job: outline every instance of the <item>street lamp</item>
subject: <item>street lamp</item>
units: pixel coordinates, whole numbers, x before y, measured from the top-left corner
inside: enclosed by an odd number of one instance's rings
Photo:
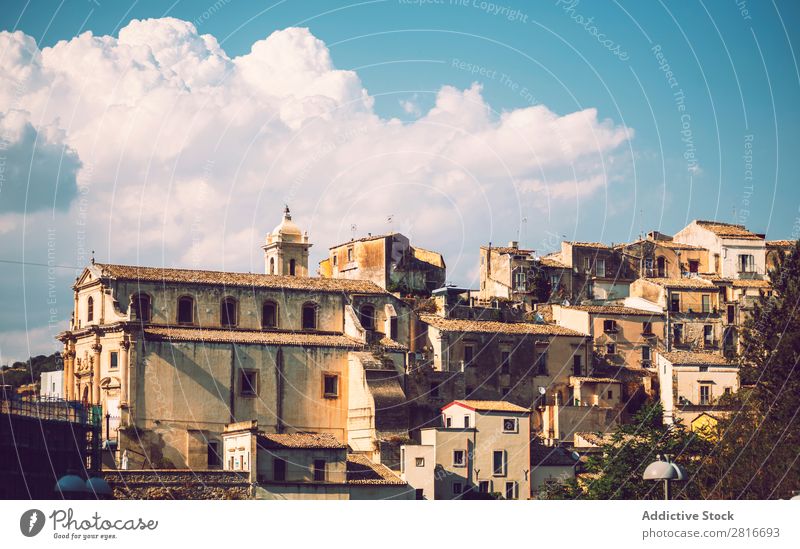
[[[648,465],[643,474],[643,480],[664,481],[664,488],[665,500],[670,500],[670,481],[674,480],[679,481],[685,480],[687,474],[685,469],[682,466],[671,461],[671,456],[664,455],[662,460],[662,455],[656,455],[657,460]]]

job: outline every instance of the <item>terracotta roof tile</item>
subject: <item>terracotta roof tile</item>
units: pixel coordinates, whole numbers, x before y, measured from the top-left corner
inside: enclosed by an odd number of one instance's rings
[[[605,243],[597,242],[582,242],[574,241],[569,243],[575,247],[598,248],[606,249],[610,249],[611,247]]]
[[[544,267],[557,268],[565,269],[569,269],[569,267],[560,261],[550,257],[544,257],[539,260],[540,265]]]
[[[268,433],[260,432],[258,435],[260,440],[259,445],[264,448],[271,449],[280,448],[303,449],[344,449],[348,447],[338,440],[334,435],[326,433]]]
[[[563,306],[561,308],[588,312],[595,314],[619,315],[642,316],[660,317],[664,315],[662,313],[622,306],[604,305],[573,305],[569,306]]]
[[[690,289],[710,289],[716,286],[710,281],[703,278],[643,278],[648,282],[667,288]]]
[[[714,221],[701,220],[697,220],[696,224],[712,232],[722,238],[727,238],[751,240],[762,240],[763,238],[751,232],[742,225],[731,224]]]
[[[319,292],[340,292],[378,294],[388,293],[373,282],[358,280],[274,275],[264,274],[182,269],[104,264],[96,263],[94,267],[99,268],[104,276],[125,280],[173,283],[211,284],[215,285],[266,288],[281,290],[307,290]]]
[[[456,404],[478,411],[504,412],[528,413],[530,410],[512,403],[504,401],[488,400],[454,400],[454,401],[442,408],[444,409]]]
[[[490,249],[494,252],[501,254],[525,255],[529,255],[535,252],[535,250],[510,247],[494,246],[491,247],[487,246],[481,246],[481,248],[486,250]]]
[[[570,376],[569,378],[571,386],[574,382],[589,383],[621,383],[622,381],[618,379],[598,377],[578,376]]]
[[[733,288],[751,288],[770,289],[772,286],[770,282],[766,280],[750,279],[735,279],[731,281]]]
[[[553,324],[511,323],[492,321],[465,320],[444,318],[437,315],[421,315],[419,320],[443,331],[454,332],[495,333],[501,334],[542,335],[585,337],[587,335],[576,331]]]
[[[352,484],[385,485],[405,485],[408,484],[384,465],[375,463],[370,460],[365,456],[358,454],[347,454],[347,483]]]
[[[675,351],[673,352],[659,352],[660,355],[672,363],[678,365],[732,365],[726,358],[717,354],[704,352]]]
[[[766,247],[774,247],[785,248],[794,247],[797,241],[789,240],[771,240],[766,242]]]
[[[235,343],[271,345],[331,347],[358,349],[365,347],[363,343],[342,334],[321,334],[315,333],[222,329],[212,329],[185,327],[159,326],[149,326],[144,329],[146,339],[155,340],[202,342],[213,343]]]

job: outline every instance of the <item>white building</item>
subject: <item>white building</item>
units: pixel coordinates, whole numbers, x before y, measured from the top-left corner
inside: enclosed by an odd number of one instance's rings
[[[64,385],[63,377],[64,373],[62,369],[57,371],[45,372],[41,372],[40,395],[41,397],[50,398],[55,398],[60,399],[64,398],[64,393],[63,389]]]

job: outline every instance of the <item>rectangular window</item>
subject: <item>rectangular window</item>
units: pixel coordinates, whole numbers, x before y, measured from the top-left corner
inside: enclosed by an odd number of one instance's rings
[[[670,310],[672,312],[680,312],[680,293],[671,293]]]
[[[332,258],[332,262],[333,266],[337,266],[338,264],[338,257],[335,253]]]
[[[339,375],[337,374],[327,373],[323,375],[323,394],[324,398],[339,398]]]
[[[219,441],[209,441],[207,447],[207,463],[209,468],[221,466],[221,459],[219,451]]]
[[[673,344],[679,345],[682,343],[683,325],[681,324],[673,324]]]
[[[257,372],[253,370],[240,370],[240,396],[251,397],[257,396]]]
[[[273,480],[278,481],[286,481],[287,473],[287,463],[285,459],[279,458],[274,458],[273,463]]]
[[[416,500],[423,500],[424,498],[424,490],[422,489],[415,489],[415,496]]]
[[[556,274],[551,274],[550,279],[550,281],[551,291],[555,291],[558,289],[560,282],[560,275]]]
[[[641,357],[642,361],[650,361],[651,359],[651,348],[648,346],[643,346],[641,350]]]
[[[702,384],[699,386],[700,398],[700,405],[711,405],[711,384]]]
[[[540,351],[536,359],[534,368],[537,375],[542,376],[548,376],[547,359],[547,351]]]
[[[470,426],[470,417],[469,415],[465,415],[464,418],[464,428],[469,428]]]
[[[349,263],[353,261],[353,248],[351,247],[347,249],[347,259],[348,263]]]
[[[605,277],[606,275],[605,263],[605,259],[597,259],[596,261],[595,268],[596,276],[601,277]]]
[[[511,353],[507,351],[503,351],[501,354],[501,374],[508,374],[510,370],[510,359]]]
[[[451,428],[452,426],[452,418],[448,416],[448,417],[445,418],[445,427],[447,428]]]
[[[582,360],[581,355],[575,354],[573,357],[573,375],[578,376],[583,375]]]
[[[498,450],[493,452],[493,476],[505,476],[507,468],[506,457],[506,452],[503,450]]]
[[[704,325],[704,346],[709,347],[713,345],[713,325]]]
[[[617,331],[617,327],[616,322],[615,320],[607,319],[603,321],[604,332],[608,333],[612,333]]]
[[[470,366],[474,358],[474,345],[464,345],[464,362],[466,366]]]
[[[615,355],[616,353],[616,348],[615,344],[611,343],[606,345],[606,354],[609,355]]]
[[[590,270],[590,258],[588,257],[584,257],[583,259],[584,271],[589,272]]]
[[[527,279],[525,271],[518,270],[514,276],[515,282],[514,286],[516,291],[522,292],[526,291],[526,285]]]
[[[326,461],[321,459],[315,459],[314,462],[314,482],[326,482]]]
[[[453,450],[453,466],[462,467],[466,465],[465,460],[465,450]]]
[[[508,387],[501,387],[501,393],[502,397],[506,397],[509,393],[510,392],[510,388]]]
[[[503,433],[518,433],[518,418],[503,418]]]
[[[710,295],[705,294],[701,296],[702,302],[702,312],[705,313],[710,313],[711,311],[710,300]]]
[[[517,499],[518,495],[517,494],[517,482],[505,482],[505,499],[510,500]]]
[[[714,272],[718,274],[720,274],[720,255],[718,254],[714,254]]]
[[[613,390],[608,390],[607,393],[607,399],[609,400],[613,400]]]
[[[454,483],[453,484],[453,494],[458,495],[462,493],[462,483],[456,482]]]
[[[439,398],[440,396],[440,388],[439,383],[432,383],[430,389],[430,397],[433,398]]]
[[[727,322],[732,325],[735,321],[735,305],[728,305],[727,310]]]
[[[642,333],[645,335],[652,335],[652,323],[648,321],[642,323]]]
[[[754,256],[749,254],[739,254],[739,273],[751,273],[755,272]]]
[[[118,352],[116,351],[111,351],[109,357],[109,368],[112,369],[117,369],[119,365],[118,362]]]
[[[415,460],[415,466],[418,467],[424,467],[425,465],[425,461],[424,457],[416,457]]]
[[[698,273],[699,271],[699,261],[695,260],[689,260],[688,262],[689,268],[689,272],[692,273]]]
[[[480,481],[479,484],[479,492],[482,493],[489,493],[490,489],[490,482],[488,481]]]
[[[397,340],[398,336],[398,318],[396,317],[391,317],[390,320],[390,339],[395,340]]]

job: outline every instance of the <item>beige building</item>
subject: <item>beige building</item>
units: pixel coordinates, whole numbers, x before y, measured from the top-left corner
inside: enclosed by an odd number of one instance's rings
[[[571,289],[570,302],[578,303],[588,300],[605,300],[622,299],[629,295],[629,285],[637,277],[637,271],[633,269],[620,249],[598,242],[577,242],[563,241],[559,252],[546,256],[546,259],[557,261],[572,271],[572,280],[568,285]]]
[[[446,274],[446,265],[441,254],[411,245],[408,238],[398,232],[384,235],[369,236],[331,247],[329,251],[329,257],[320,262],[320,275],[327,278],[333,278],[371,281],[380,287],[389,291],[404,294],[429,295],[431,291],[444,285]]]
[[[307,433],[268,433],[259,430],[257,421],[245,421],[226,426],[222,436],[223,441],[224,469],[247,473],[254,488],[254,499],[328,499],[332,500],[355,499],[413,499],[413,493],[405,482],[383,465],[374,463],[364,455],[347,454],[347,446],[331,434]]]
[[[351,431],[359,434],[353,445],[379,459],[382,427],[388,422],[392,435],[404,426],[393,409],[391,421],[384,421],[372,393],[378,385],[371,380],[380,376],[380,387],[390,386],[402,394],[401,384],[409,338],[409,311],[404,303],[370,281],[309,278],[304,258],[297,256],[293,276],[128,266],[91,263],[74,283],[74,315],[69,329],[58,336],[65,346],[64,396],[103,406],[103,414],[119,415],[109,438],[118,439],[120,456],[127,448],[130,468],[222,468],[221,435],[224,424],[243,419],[256,419],[265,432],[287,433],[311,431],[330,434],[349,443]],[[290,238],[298,232],[287,218],[267,240],[277,245],[264,250],[268,268],[272,257],[284,271],[286,258],[299,251]],[[290,245],[287,254],[280,253],[284,245]]]
[[[739,391],[739,374],[738,367],[717,354],[698,352],[677,351],[657,353],[657,362],[660,390],[660,398],[664,413],[664,423],[673,425],[679,418],[687,428],[702,413],[712,414],[719,411],[725,411],[724,404],[720,406],[719,399],[725,395]]]
[[[631,269],[638,273],[640,278],[678,278],[687,277],[701,273],[708,273],[712,270],[708,260],[709,254],[708,250],[700,246],[675,241],[673,237],[657,232],[650,232],[646,238],[629,244],[619,245]]]
[[[533,250],[519,248],[518,242],[512,240],[507,247],[480,246],[480,281],[479,300],[488,302],[498,298],[525,303],[529,308],[534,303],[547,302],[553,299],[563,299],[572,295],[572,269],[554,258],[537,258]]]
[[[530,411],[525,408],[503,401],[456,400],[442,408],[442,427],[422,429],[420,445],[407,445],[402,447],[402,476],[416,490],[418,499],[457,499],[474,497],[474,491],[484,494],[495,493],[506,499],[528,499],[530,495]]]
[[[707,271],[725,278],[763,278],[766,274],[766,247],[764,235],[755,234],[741,225],[711,221],[695,220],[686,227],[674,235],[673,242],[697,246],[708,250],[709,264]]]
[[[284,216],[282,221],[272,232],[267,235],[265,245],[263,246],[265,261],[265,273],[276,275],[301,276],[308,276],[308,257],[311,244],[307,233],[302,232],[298,226],[293,222],[289,209],[287,205],[284,210]]]
[[[664,346],[667,350],[701,350],[721,353],[724,329],[719,288],[712,282],[704,278],[694,277],[690,278],[644,278],[636,280],[631,286],[631,295],[656,305],[665,313],[665,323]]]

